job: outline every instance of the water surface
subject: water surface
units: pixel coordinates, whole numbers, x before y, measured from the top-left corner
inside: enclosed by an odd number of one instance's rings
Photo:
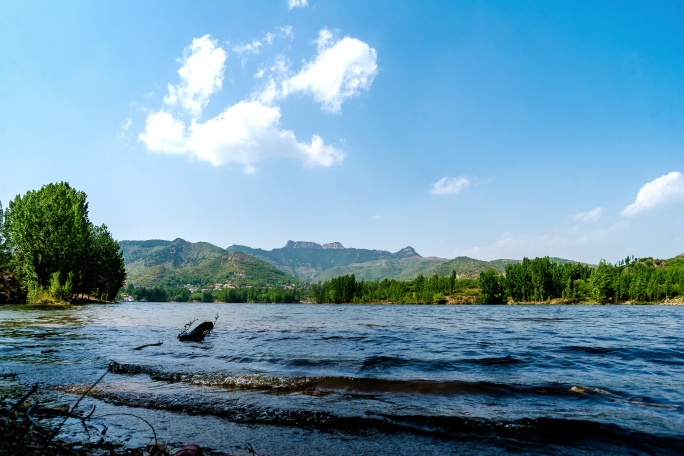
[[[406,306],[226,304],[129,303],[58,308],[0,307],[0,381],[6,386],[28,386],[38,381],[54,400],[72,402],[110,368],[85,403],[99,411],[93,417],[111,428],[110,433],[133,445],[149,442],[151,430],[137,418],[112,413],[132,413],[152,422],[158,435],[175,445],[190,441],[234,454],[247,454],[248,443],[260,454],[446,454],[584,454],[620,452],[631,454],[677,454],[684,451],[684,307],[660,306]],[[192,319],[213,321],[217,314],[216,330],[202,343],[180,343],[175,336]],[[161,341],[162,345],[133,350],[137,346]]]

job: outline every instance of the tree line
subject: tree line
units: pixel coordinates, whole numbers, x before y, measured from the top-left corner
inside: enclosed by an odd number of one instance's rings
[[[105,224],[96,226],[89,220],[86,194],[71,187],[67,182],[45,185],[39,190],[16,196],[4,211],[0,208],[0,274],[4,278],[0,285],[0,302],[15,302],[68,301],[78,298],[87,298],[109,301],[115,298],[125,279],[124,259],[118,243],[113,239]],[[16,289],[9,288],[8,283],[16,283]]]
[[[466,295],[473,294],[473,290],[477,288],[478,284],[477,279],[457,278],[457,272],[453,271],[449,276],[440,276],[436,274],[426,277],[421,274],[411,281],[400,281],[392,279],[384,279],[380,281],[357,281],[354,274],[341,276],[327,281],[311,284],[309,292],[311,300],[316,303],[406,303],[430,303],[441,304],[447,302],[447,296],[454,294]]]
[[[506,265],[504,274],[492,269],[480,273],[479,279],[459,278],[454,270],[449,276],[421,275],[412,280],[402,281],[391,279],[376,281],[357,280],[353,273],[317,283],[310,284],[308,288],[285,289],[256,287],[242,288],[229,288],[191,292],[183,287],[157,288],[128,288],[124,291],[138,300],[157,302],[173,301],[182,302],[260,302],[291,303],[305,301],[317,303],[388,303],[409,304],[414,303],[437,304],[452,302],[499,304],[510,302],[557,302],[572,303],[587,302],[610,303],[633,302],[660,302],[666,299],[684,295],[684,258],[665,260],[627,258],[613,265],[602,260],[597,266],[571,262],[559,263],[545,257],[531,259],[525,258],[520,262]]]
[[[684,296],[684,258],[675,258],[667,261],[650,258],[638,259],[630,256],[613,265],[603,260],[595,267],[577,263],[568,263],[562,264],[551,262],[548,257],[531,259],[525,258],[520,263],[506,265],[503,276],[492,270],[480,273],[481,303],[500,303],[509,300],[516,302],[544,302],[555,299],[573,302],[619,303],[624,302],[658,302],[678,296]]]
[[[455,270],[448,276],[420,276],[408,281],[389,280],[375,281],[357,280],[353,273],[310,285],[309,298],[316,303],[442,303],[455,301],[455,296],[466,302],[488,304],[500,304],[510,302],[549,302],[553,300],[566,303],[595,302],[599,303],[658,302],[671,298],[684,295],[684,258],[676,258],[669,260],[639,259],[629,257],[613,265],[603,260],[596,266],[573,262],[560,263],[552,261],[547,257],[533,259],[525,258],[520,262],[506,265],[504,274],[492,269],[480,273],[479,279],[458,278]]]
[[[218,290],[202,290],[192,292],[184,287],[129,287],[122,290],[122,294],[126,294],[132,297],[137,301],[158,302],[214,302],[237,303],[253,303],[257,302],[268,303],[294,303],[299,302],[303,299],[302,290],[294,289],[260,287],[226,288]]]

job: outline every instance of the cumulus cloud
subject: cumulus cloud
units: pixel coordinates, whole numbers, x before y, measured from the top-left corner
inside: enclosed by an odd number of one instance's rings
[[[288,0],[288,9],[298,8],[302,8],[307,6],[308,4],[308,0]]]
[[[376,50],[367,44],[355,38],[347,37],[335,42],[332,33],[326,29],[319,31],[318,46],[318,55],[303,67],[301,71],[282,82],[280,97],[286,97],[292,94],[303,93],[312,95],[316,101],[320,103],[324,110],[331,112],[339,112],[343,103],[348,99],[357,95],[362,91],[369,89],[378,71]]]
[[[572,220],[579,222],[590,222],[599,220],[602,216],[604,212],[604,208],[600,207],[596,208],[586,212],[582,212],[574,215]]]
[[[684,200],[684,176],[679,172],[670,172],[646,184],[640,189],[634,202],[625,207],[621,213],[624,216],[629,217],[637,215],[643,212],[676,200]]]
[[[347,37],[335,42],[331,32],[324,30],[319,35],[319,51],[317,56],[292,77],[290,61],[280,53],[269,66],[262,66],[255,76],[267,79],[265,86],[247,98],[226,108],[213,118],[202,120],[201,115],[213,95],[221,89],[226,65],[226,53],[210,35],[195,39],[185,51],[178,74],[181,80],[177,85],[169,84],[163,107],[149,114],[145,122],[145,127],[138,137],[148,150],[161,153],[184,155],[219,166],[234,163],[243,165],[245,173],[251,174],[257,171],[256,163],[267,158],[284,157],[299,159],[307,166],[331,166],[341,162],[345,155],[343,151],[327,143],[317,134],[312,135],[309,142],[297,139],[295,132],[281,127],[281,110],[275,103],[294,93],[309,93],[329,111],[339,112],[344,101],[370,86],[377,71],[375,50],[359,40]],[[256,40],[244,45],[236,45],[231,48],[237,54],[259,54],[264,42],[270,43],[274,35],[268,34],[263,42]],[[281,29],[282,36],[292,37],[291,28]]]
[[[189,149],[189,145],[187,141],[184,122],[175,119],[169,112],[162,111],[147,116],[145,130],[139,135],[139,139],[145,144],[148,150],[178,155],[187,153]]]
[[[226,58],[226,54],[208,34],[200,38],[195,38],[189,48],[186,48],[184,57],[181,61],[182,65],[178,72],[181,82],[177,85],[168,84],[168,94],[164,99],[165,104],[171,107],[179,104],[182,108],[194,117],[199,117],[203,108],[207,105],[212,94],[221,89]]]
[[[470,183],[469,179],[465,177],[456,177],[454,178],[444,177],[431,185],[431,194],[436,195],[444,195],[455,194],[460,192],[466,188]]]
[[[281,114],[279,108],[264,105],[256,101],[243,101],[229,107],[215,117],[204,122],[198,122],[193,119],[189,125],[172,117],[169,113],[161,111],[148,117],[146,127],[140,138],[149,150],[163,153],[188,155],[193,158],[208,162],[215,166],[236,163],[243,165],[246,173],[251,174],[257,171],[254,163],[271,157],[288,157],[302,160],[308,166],[330,166],[343,160],[344,153],[332,146],[326,144],[318,135],[314,135],[310,143],[298,141],[294,133],[285,129],[281,129],[279,123]]]

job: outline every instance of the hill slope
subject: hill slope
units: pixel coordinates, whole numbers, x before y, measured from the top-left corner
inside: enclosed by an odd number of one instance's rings
[[[360,249],[343,247],[339,242],[321,245],[313,242],[289,241],[284,247],[273,249],[269,251],[237,245],[229,246],[227,251],[240,251],[254,256],[270,263],[282,270],[305,282],[317,282],[352,273],[360,280],[381,280],[385,278],[406,279],[414,278],[419,274],[429,273],[435,265],[440,264],[447,260],[435,258],[425,258],[418,255],[412,247],[406,247],[394,253],[381,250]]]
[[[491,269],[504,272],[506,264],[516,263],[520,260],[497,260],[489,262],[466,257],[458,257],[451,260],[434,257],[422,257],[410,246],[393,253],[381,250],[346,248],[338,242],[323,245],[312,242],[288,241],[284,247],[268,250],[236,245],[224,249],[205,242],[191,243],[181,239],[170,241],[155,240],[143,241],[120,241],[128,273],[128,282],[137,285],[153,285],[174,286],[188,283],[200,285],[229,282],[235,286],[281,286],[299,281],[310,282],[326,281],[343,275],[354,274],[358,280],[378,281],[384,279],[411,280],[421,274],[425,276],[436,274],[442,276],[450,275],[453,269],[459,278],[477,278],[481,272]],[[561,263],[570,261],[551,257],[551,261]]]
[[[187,284],[202,286],[218,283],[239,287],[244,286],[286,286],[298,281],[273,265],[241,252],[229,252],[206,242],[191,243],[181,239],[170,241],[120,241],[127,271],[127,283],[139,286],[180,286]]]

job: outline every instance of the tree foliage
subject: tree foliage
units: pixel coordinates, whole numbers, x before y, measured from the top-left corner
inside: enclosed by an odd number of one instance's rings
[[[88,216],[88,206],[85,193],[74,189],[67,182],[44,185],[40,190],[27,192],[24,196],[17,195],[9,204],[4,213],[4,240],[13,259],[16,272],[26,281],[26,287],[38,293],[43,290],[58,300],[66,300],[77,294],[89,294],[105,300],[113,299],[125,279],[125,272],[123,258],[118,245],[104,225],[97,227],[90,222]]]
[[[4,215],[2,206],[2,202],[0,202],[0,270],[8,267],[9,263],[10,256],[7,247],[5,239],[4,230]]]
[[[658,302],[677,296],[684,296],[684,255],[667,261],[648,258],[639,260],[629,258],[614,265],[602,260],[597,267],[579,263],[559,263],[547,257],[531,259],[525,258],[520,262],[507,264],[503,275],[492,269],[481,273],[478,280],[456,278],[455,271],[449,276],[419,276],[409,281],[383,280],[378,282],[356,280],[354,275],[341,276],[332,280],[311,285],[310,292],[312,301],[320,303],[375,303],[380,302],[403,303],[433,303],[454,302],[446,298],[477,287],[478,302],[488,304],[505,303],[510,299],[516,302],[547,302],[558,299],[568,302],[590,302],[607,303],[630,302]]]
[[[482,304],[501,304],[507,302],[507,298],[505,282],[505,278],[499,274],[496,270],[491,269],[480,273],[479,283],[481,291],[480,300]]]
[[[504,280],[508,295],[516,302],[546,301],[552,299],[561,298],[571,302],[589,302],[608,303],[631,302],[657,302],[677,296],[684,296],[684,260],[681,256],[667,261],[644,258],[639,260],[629,257],[613,265],[602,259],[596,268],[577,263],[558,264],[549,262],[547,258],[524,259],[521,263],[507,265]]]
[[[414,279],[409,281],[402,281],[386,279],[379,281],[357,281],[354,274],[342,276],[326,281],[310,285],[310,294],[313,301],[319,303],[376,303],[380,302],[403,303],[420,303],[424,304],[443,303],[447,301],[446,296],[476,287],[478,282],[473,279],[457,279],[454,271],[448,276],[440,276],[436,274],[426,277],[420,274]]]
[[[220,290],[200,290],[193,292],[184,287],[128,287],[122,291],[139,301],[156,302],[167,302],[171,301],[180,302],[216,302],[239,303],[257,302],[266,303],[295,303],[300,301],[302,297],[299,289],[289,288],[251,287],[237,288],[224,288]]]
[[[541,302],[556,298],[565,298],[569,300],[573,300],[580,297],[578,292],[579,282],[588,280],[591,276],[593,270],[590,266],[578,263],[567,263],[561,264],[553,262],[547,257],[531,259],[525,258],[519,263],[506,265],[505,272],[505,284],[507,296],[518,302]]]

